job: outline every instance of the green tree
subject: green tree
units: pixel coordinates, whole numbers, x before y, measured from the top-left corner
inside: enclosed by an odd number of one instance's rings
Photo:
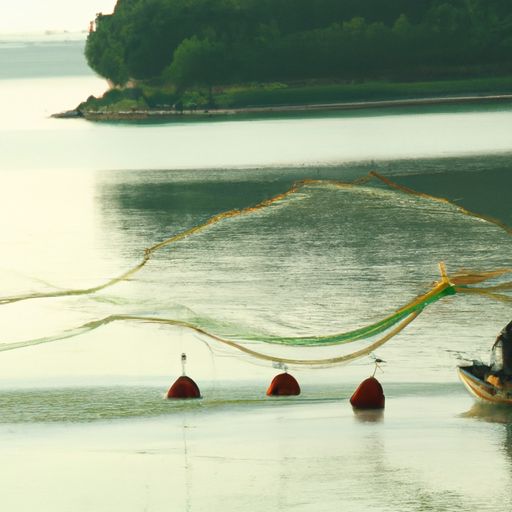
[[[214,86],[237,82],[289,81],[311,79],[335,78],[349,80],[397,76],[409,79],[435,78],[452,74],[484,74],[486,70],[509,70],[511,66],[510,53],[512,46],[512,0],[374,0],[118,0],[113,15],[99,17],[96,31],[90,34],[86,47],[87,60],[94,70],[120,86],[130,80],[169,80],[183,88],[205,85],[211,91]]]
[[[183,41],[174,52],[172,63],[165,72],[165,76],[180,88],[186,88],[190,86],[206,86],[208,89],[210,107],[213,103],[213,87],[220,84],[227,83],[231,80],[229,61],[227,55],[227,46],[222,42],[208,38],[201,39],[195,36]]]
[[[89,34],[86,46],[85,53],[87,61],[91,68],[104,77],[110,80],[117,85],[123,85],[129,80],[129,75],[127,67],[124,60],[124,49],[122,43],[119,39],[116,24],[116,19],[112,16],[106,16],[99,14],[96,20],[96,30]]]

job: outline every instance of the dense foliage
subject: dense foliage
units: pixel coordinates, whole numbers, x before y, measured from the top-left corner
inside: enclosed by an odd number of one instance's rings
[[[117,84],[125,84],[129,79],[171,83],[182,89],[197,85],[209,87],[226,84],[254,82],[286,82],[308,80],[346,80],[391,79],[412,80],[476,76],[495,71],[510,72],[512,49],[512,0],[118,0],[113,15],[98,15],[95,31],[89,35],[86,48],[87,61],[96,72]]]

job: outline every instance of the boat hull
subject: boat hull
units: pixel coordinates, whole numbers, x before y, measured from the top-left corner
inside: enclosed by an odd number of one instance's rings
[[[481,369],[477,367],[481,371],[475,371],[475,366],[458,367],[458,374],[460,379],[468,391],[479,401],[490,404],[503,405],[512,405],[512,388],[504,389],[500,387],[497,387],[485,381],[482,374]]]

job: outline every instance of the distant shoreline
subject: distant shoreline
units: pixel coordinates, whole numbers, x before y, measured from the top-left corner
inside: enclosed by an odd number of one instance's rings
[[[102,111],[84,110],[76,109],[51,115],[55,118],[84,118],[91,121],[118,121],[159,120],[170,120],[221,117],[230,117],[239,115],[293,113],[306,113],[324,111],[362,110],[372,108],[387,108],[462,104],[512,102],[512,94],[497,94],[495,95],[473,95],[445,97],[429,97],[406,99],[325,103],[316,103],[296,105],[258,106],[253,107],[206,109],[191,109],[177,110],[173,108],[165,109],[148,109],[120,111],[115,112],[106,110]]]

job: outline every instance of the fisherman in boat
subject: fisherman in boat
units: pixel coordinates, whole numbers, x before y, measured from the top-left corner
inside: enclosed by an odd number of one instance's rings
[[[508,387],[512,386],[512,321],[504,327],[498,336],[492,348],[490,364],[490,372],[486,379],[487,382],[497,387],[502,387],[505,385]]]

